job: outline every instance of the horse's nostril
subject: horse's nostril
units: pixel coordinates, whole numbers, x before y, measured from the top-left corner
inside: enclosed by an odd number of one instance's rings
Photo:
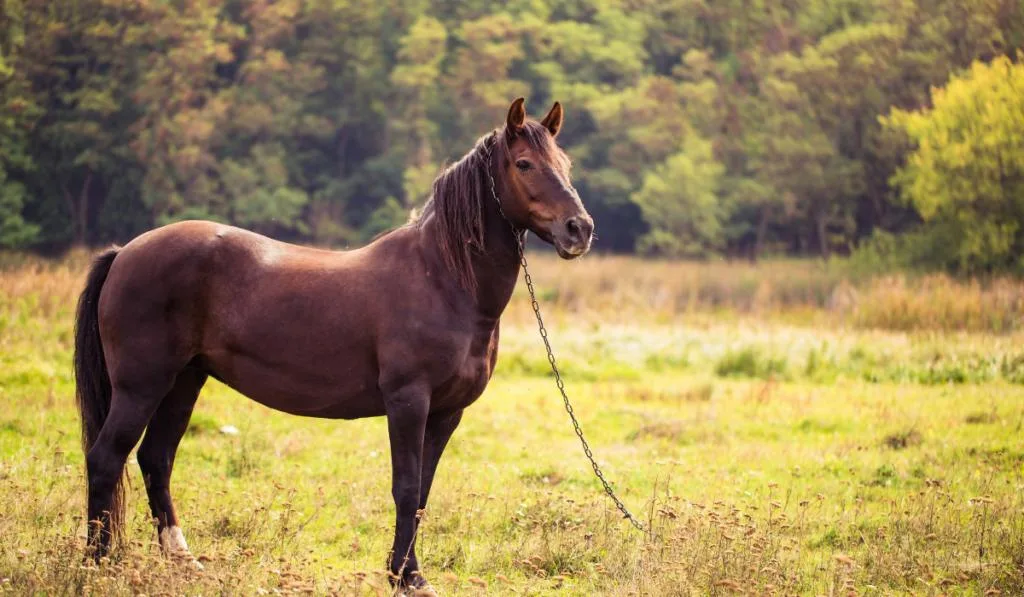
[[[565,222],[565,226],[568,238],[577,243],[587,243],[591,237],[593,230],[593,225],[589,218],[575,216],[568,218]]]
[[[578,237],[582,236],[581,233],[579,222],[577,218],[570,218],[566,223],[567,232],[573,237]]]

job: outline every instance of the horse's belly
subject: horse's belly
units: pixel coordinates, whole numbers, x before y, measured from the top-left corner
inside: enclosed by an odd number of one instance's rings
[[[207,357],[208,367],[213,375],[229,386],[257,402],[274,409],[296,415],[326,418],[352,419],[385,415],[383,401],[376,383],[376,377],[339,367],[316,371],[305,370],[301,367],[283,367],[244,355],[234,355],[228,358]]]

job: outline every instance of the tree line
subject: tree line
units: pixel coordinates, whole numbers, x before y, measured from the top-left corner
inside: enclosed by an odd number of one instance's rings
[[[679,257],[849,253],[857,247],[952,269],[1014,269],[1024,246],[1022,179],[1021,75],[1016,51],[1024,45],[1024,2],[1013,0],[537,0],[443,2],[428,0],[5,0],[0,15],[0,246],[45,249],[128,239],[147,228],[181,219],[204,218],[230,222],[280,238],[341,246],[354,246],[407,219],[408,211],[426,201],[434,175],[500,121],[510,99],[523,94],[536,114],[560,99],[568,112],[560,141],[575,161],[574,182],[598,223],[597,249]]]

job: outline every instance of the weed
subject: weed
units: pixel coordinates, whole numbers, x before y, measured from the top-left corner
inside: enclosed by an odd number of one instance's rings
[[[729,350],[719,359],[715,366],[715,373],[722,377],[745,377],[765,379],[778,378],[785,378],[787,371],[787,359],[783,356],[774,356],[765,354],[760,348],[749,346],[736,350]]]
[[[999,420],[998,414],[994,411],[976,411],[967,415],[964,420],[966,424],[990,424],[998,422]]]
[[[883,445],[893,450],[901,450],[919,445],[924,441],[922,436],[915,428],[890,434],[884,437],[882,441]]]

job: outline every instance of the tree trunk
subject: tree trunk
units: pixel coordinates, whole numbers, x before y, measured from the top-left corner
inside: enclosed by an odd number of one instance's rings
[[[87,238],[89,209],[89,193],[94,174],[90,170],[86,176],[77,198],[72,194],[65,184],[60,184],[66,202],[68,206],[72,227],[73,241],[76,246],[85,246]]]
[[[93,174],[90,170],[86,175],[78,200],[78,212],[76,218],[76,244],[85,247],[87,240],[90,194],[90,189],[93,179]]]
[[[760,214],[755,236],[755,242],[751,257],[751,262],[756,263],[763,249],[763,245],[767,230],[768,214],[768,207],[763,207]]]
[[[829,249],[826,230],[827,219],[823,211],[818,211],[815,216],[815,221],[821,258],[825,260],[829,259]]]

